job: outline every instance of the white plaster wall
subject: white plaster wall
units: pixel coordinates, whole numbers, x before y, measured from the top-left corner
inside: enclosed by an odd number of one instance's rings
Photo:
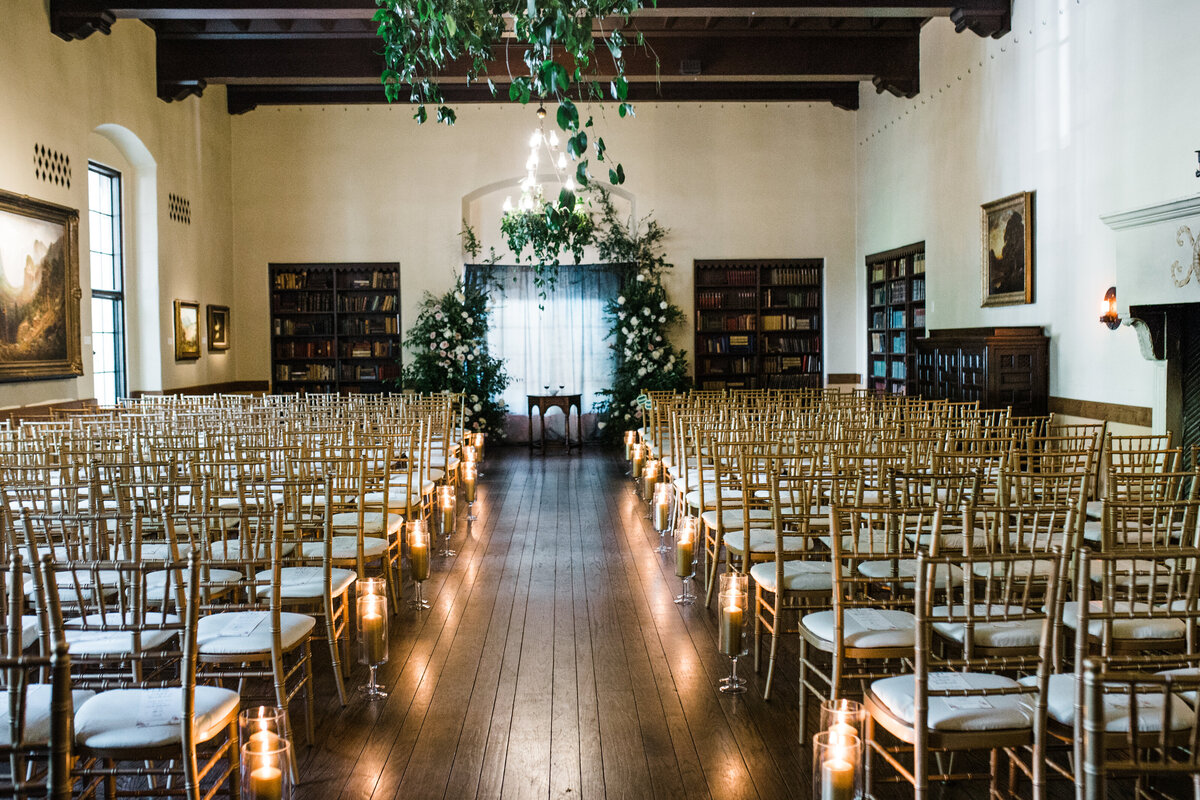
[[[1191,0],[1156,0],[1132,4],[1124,0],[1015,0],[1013,33],[997,41],[955,33],[949,20],[934,19],[922,31],[921,94],[912,101],[876,95],[864,86],[855,143],[858,166],[858,264],[866,254],[924,239],[927,244],[928,326],[934,328],[992,325],[1044,325],[1051,337],[1050,394],[1061,397],[1153,407],[1156,429],[1162,426],[1165,371],[1140,357],[1132,330],[1111,332],[1098,323],[1101,297],[1116,277],[1114,233],[1100,222],[1099,215],[1197,193],[1200,183],[1195,177],[1200,107],[1192,100],[1200,55],[1192,40],[1200,21],[1200,5]],[[1033,305],[980,309],[980,204],[1023,190],[1036,190],[1036,285]],[[856,295],[858,369],[865,369],[865,274],[859,271]]]
[[[119,125],[129,130],[146,146],[157,165],[157,219],[137,222],[157,229],[157,246],[134,254],[137,273],[158,274],[158,297],[147,299],[158,326],[139,322],[146,314],[130,315],[131,338],[150,328],[154,337],[129,353],[140,362],[133,365],[130,389],[160,389],[232,380],[236,372],[238,342],[228,354],[211,355],[205,351],[198,362],[175,364],[171,341],[171,301],[175,296],[232,306],[235,319],[239,312],[231,276],[230,134],[223,89],[212,86],[203,98],[168,104],[157,99],[155,92],[155,48],[152,30],[138,21],[118,21],[110,37],[96,34],[81,42],[64,42],[50,33],[45,3],[24,0],[6,5],[0,40],[0,188],[81,210],[81,331],[86,338],[90,332],[88,279],[87,160],[107,155],[102,144],[93,149],[88,138],[99,125]],[[0,384],[0,406],[91,397],[91,346],[83,345],[85,376],[69,380]],[[69,189],[34,178],[33,149],[38,142],[70,156],[72,179]],[[191,199],[192,225],[182,225],[169,220],[167,194],[173,192]],[[137,291],[135,271],[127,271],[127,293]]]
[[[521,175],[536,119],[533,106],[479,105],[460,107],[456,126],[416,125],[407,106],[264,108],[234,118],[232,125],[236,294],[256,313],[237,316],[233,335],[255,346],[239,358],[239,379],[261,379],[270,373],[267,263],[297,261],[400,261],[402,272],[402,321],[407,326],[423,293],[447,289],[464,260],[459,238],[466,196],[484,187]],[[671,231],[665,251],[676,267],[667,287],[690,320],[674,337],[691,354],[692,259],[722,258],[823,257],[827,264],[826,372],[854,372],[855,318],[835,311],[853,306],[855,294],[854,114],[821,104],[643,104],[634,119],[595,116],[611,156],[623,163],[639,216],[650,214]],[[498,216],[481,211],[502,202],[502,194],[467,208],[485,245],[501,247]]]

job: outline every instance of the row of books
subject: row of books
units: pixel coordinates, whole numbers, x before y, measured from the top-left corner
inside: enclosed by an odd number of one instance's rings
[[[710,374],[739,373],[755,373],[755,359],[752,357],[721,358],[705,358],[703,362],[704,372]]]
[[[342,284],[345,288],[360,289],[398,289],[398,274],[390,271],[386,272],[375,270],[370,275],[354,273],[344,278]]]
[[[762,369],[764,373],[801,372],[819,372],[821,368],[821,361],[819,355],[810,355],[806,356],[782,356],[764,357]]]
[[[383,364],[376,365],[342,365],[340,369],[340,379],[344,381],[373,381],[393,379],[399,376],[399,369],[395,365]]]
[[[739,290],[732,291],[702,291],[697,293],[696,300],[696,308],[705,310],[720,309],[751,309],[756,307],[757,300],[755,291]]]
[[[330,282],[332,275],[326,271],[319,271],[311,276],[311,284],[309,271],[305,270],[298,272],[278,272],[274,277],[274,288],[285,290],[308,289],[328,289],[332,286]]]
[[[697,315],[697,324],[699,332],[725,331],[751,331],[756,330],[757,316],[753,313],[733,316],[728,315],[715,317],[709,316]]]
[[[925,300],[926,290],[925,280],[923,278],[912,282],[912,300],[916,302]]]
[[[773,354],[809,353],[820,352],[820,338],[812,336],[804,337],[772,337],[766,341],[765,352]]]
[[[697,284],[703,286],[754,286],[757,282],[757,271],[752,269],[740,270],[708,269],[697,270]]]
[[[327,320],[301,320],[283,319],[276,317],[273,321],[274,334],[287,336],[328,335],[332,334],[332,324]]]
[[[278,381],[301,381],[324,380],[335,380],[336,376],[334,367],[330,365],[315,364],[299,365],[282,365],[276,365],[274,378]]]
[[[815,307],[820,305],[820,293],[816,290],[809,290],[801,291],[773,289],[769,288],[765,290],[764,300],[767,307]]]
[[[275,309],[277,313],[312,313],[316,312],[325,313],[333,310],[332,294],[311,294],[280,296],[275,298]]]
[[[372,342],[360,341],[351,343],[342,344],[340,350],[343,358],[385,358],[392,356],[392,341],[378,341]]]
[[[378,319],[357,319],[341,320],[339,326],[340,333],[344,335],[362,335],[391,334],[398,333],[398,320],[394,317],[387,317]]]
[[[755,352],[755,337],[751,335],[729,335],[709,338],[705,343],[705,352],[711,354],[722,354],[731,353],[735,354],[750,353]]]
[[[339,296],[338,311],[343,312],[387,312],[394,311],[396,306],[396,299],[394,295],[361,296]]]
[[[275,354],[277,358],[333,358],[333,340],[315,340],[317,341],[280,342],[275,345]]]
[[[794,330],[814,330],[818,328],[818,319],[815,315],[809,316],[802,316],[784,314],[780,315],[762,315],[763,331]]]
[[[773,284],[800,285],[820,285],[820,267],[790,267],[788,268],[771,268],[767,273],[766,282]]]
[[[706,390],[741,389],[750,389],[757,388],[757,379],[753,376],[747,376],[734,379],[702,380],[699,388]]]

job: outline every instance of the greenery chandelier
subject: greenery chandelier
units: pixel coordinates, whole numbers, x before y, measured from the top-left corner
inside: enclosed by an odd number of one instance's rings
[[[591,230],[590,218],[578,208],[577,191],[591,186],[590,157],[605,163],[606,149],[602,136],[589,140],[592,117],[581,120],[576,102],[603,102],[607,97],[618,103],[618,115],[623,118],[632,114],[625,71],[624,47],[645,45],[640,33],[632,44],[623,33],[633,14],[647,5],[643,0],[378,0],[374,17],[383,46],[384,68],[381,79],[388,102],[399,101],[405,92],[417,108],[413,117],[423,124],[428,118],[427,106],[436,106],[436,121],[453,125],[457,115],[446,103],[438,76],[450,74],[452,64],[458,64],[469,85],[485,80],[494,97],[498,91],[489,70],[504,62],[507,37],[521,44],[527,74],[509,75],[509,99],[526,105],[532,99],[557,102],[556,123],[565,134],[565,155],[575,164],[570,185],[564,182],[554,203],[532,192],[520,214],[507,215],[501,227],[519,259],[528,245],[533,252],[524,258],[538,268],[546,264],[557,268],[559,253],[570,249],[578,261]],[[609,182],[615,185],[625,182],[625,171],[618,162],[608,167]],[[596,56],[597,37],[608,51],[603,59]],[[611,76],[605,93],[600,75]]]

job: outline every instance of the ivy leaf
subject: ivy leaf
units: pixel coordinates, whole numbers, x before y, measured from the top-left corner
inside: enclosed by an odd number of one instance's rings
[[[618,164],[615,169],[609,169],[610,183],[616,185],[623,184],[625,180],[624,170],[622,165]]]
[[[453,37],[457,34],[457,24],[454,17],[448,13],[445,17],[445,25],[448,36]]]
[[[595,147],[598,161],[603,161],[606,150],[606,145],[602,137],[597,137],[595,144]]]
[[[546,60],[542,63],[539,74],[543,85],[543,89],[551,93],[557,94],[567,89],[569,85],[569,79],[565,68],[552,60]]]
[[[585,187],[589,185],[590,179],[587,172],[587,160],[585,159],[578,164],[576,169],[575,178],[576,182],[582,187]]]
[[[581,130],[577,135],[570,137],[567,141],[566,149],[569,156],[573,159],[576,159],[587,152],[587,133]]]
[[[490,93],[493,97],[497,94],[497,90],[495,85],[489,77],[486,81]]]
[[[529,78],[525,76],[521,76],[514,79],[510,85],[509,94],[510,100],[524,104],[528,103],[531,95],[530,82]]]
[[[560,128],[568,131],[578,129],[579,123],[579,116],[577,108],[570,99],[564,98],[560,101],[557,113],[557,121]]]
[[[456,120],[456,112],[449,107],[444,105],[437,108],[437,122],[446,124],[447,126],[455,124]]]
[[[627,99],[628,93],[628,82],[624,77],[618,76],[615,81],[615,98],[623,102]]]
[[[627,116],[635,116],[632,104],[623,101],[618,107],[618,113],[621,118],[625,118]]]
[[[427,120],[427,114],[426,107],[423,105],[418,106],[416,113],[412,117],[417,120],[419,124],[424,124]]]
[[[576,198],[575,193],[564,186],[560,191],[558,198],[558,205],[560,209],[564,209],[571,212],[575,208]]]

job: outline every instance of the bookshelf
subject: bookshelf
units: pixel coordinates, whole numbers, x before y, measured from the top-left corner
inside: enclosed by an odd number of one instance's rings
[[[704,389],[777,387],[782,388],[815,387],[822,385],[823,259],[785,259],[781,260],[728,260],[695,262],[695,341],[696,387]]]
[[[277,264],[269,264],[272,390],[277,393],[339,393],[378,392],[390,389],[388,382],[399,376],[401,350],[399,276],[399,263]]]
[[[867,277],[867,345],[868,349],[866,386],[876,391],[898,394],[916,394],[916,340],[925,335],[925,243],[919,242],[908,246],[870,255],[865,258]]]

